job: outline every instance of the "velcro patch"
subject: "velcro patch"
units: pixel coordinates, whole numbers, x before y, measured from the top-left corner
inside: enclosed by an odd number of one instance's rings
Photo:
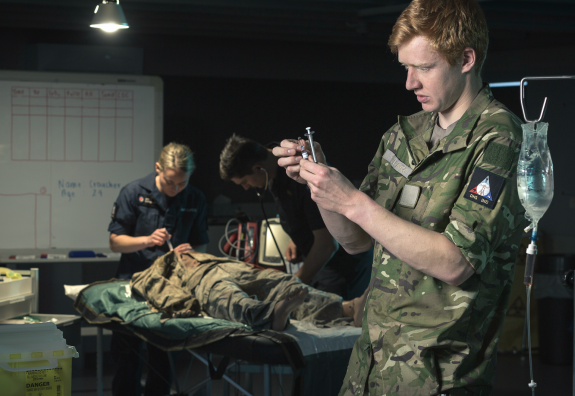
[[[404,207],[411,208],[415,208],[420,194],[420,187],[418,186],[406,184],[404,187],[400,198],[399,205]]]
[[[516,154],[516,152],[514,148],[498,143],[492,142],[488,144],[488,145],[485,151],[483,162],[500,168],[504,170],[509,170],[512,164]]]
[[[120,206],[116,203],[114,203],[113,206],[111,214],[111,218],[114,219],[116,218],[116,214],[119,207]]]
[[[465,198],[471,201],[484,206],[490,209],[494,208],[504,184],[505,178],[499,175],[497,175],[482,168],[476,167],[464,195]]]

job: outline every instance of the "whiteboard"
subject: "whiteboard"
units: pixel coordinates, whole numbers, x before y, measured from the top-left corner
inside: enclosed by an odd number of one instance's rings
[[[162,144],[163,83],[159,77],[0,71],[0,249],[95,249],[108,247],[109,234],[107,230],[112,206],[123,186],[152,172]]]

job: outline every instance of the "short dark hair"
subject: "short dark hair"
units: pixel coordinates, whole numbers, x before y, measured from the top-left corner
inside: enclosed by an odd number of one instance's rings
[[[226,142],[225,146],[220,155],[220,175],[223,180],[230,180],[235,177],[240,178],[253,172],[252,169],[253,165],[267,159],[269,154],[268,150],[263,146],[253,140],[233,134]]]

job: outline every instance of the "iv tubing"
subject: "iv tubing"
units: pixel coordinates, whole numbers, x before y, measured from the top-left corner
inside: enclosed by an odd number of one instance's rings
[[[535,243],[537,239],[537,225],[535,224],[533,228],[531,239],[530,237],[531,242],[528,246],[526,250],[527,255],[526,256],[526,261],[524,277],[524,284],[527,286],[531,286],[533,283],[533,279],[535,260],[537,252],[537,247]]]
[[[532,234],[530,238],[531,242],[527,248],[526,253],[526,265],[524,279],[524,283],[526,287],[527,300],[526,305],[526,323],[528,339],[528,349],[530,372],[530,376],[531,382],[527,385],[531,388],[533,396],[535,395],[535,388],[537,385],[533,379],[532,354],[530,324],[530,310],[531,290],[533,282],[533,278],[535,259],[537,252],[536,242],[538,238],[537,235],[537,223],[533,223],[534,225]]]
[[[530,320],[530,306],[531,284],[526,287],[527,296],[526,315],[527,326],[528,340],[529,363],[530,369],[530,376],[531,382],[527,385],[531,388],[533,396],[535,395],[535,387],[538,385],[534,382],[533,377],[532,356],[531,343]]]

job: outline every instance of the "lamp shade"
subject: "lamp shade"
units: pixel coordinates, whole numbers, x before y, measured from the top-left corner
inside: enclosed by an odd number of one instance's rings
[[[119,29],[123,29],[130,28],[126,20],[125,16],[119,3],[103,1],[103,3],[98,5],[95,10],[95,14],[90,27],[95,28],[99,28],[107,32],[113,32]]]

